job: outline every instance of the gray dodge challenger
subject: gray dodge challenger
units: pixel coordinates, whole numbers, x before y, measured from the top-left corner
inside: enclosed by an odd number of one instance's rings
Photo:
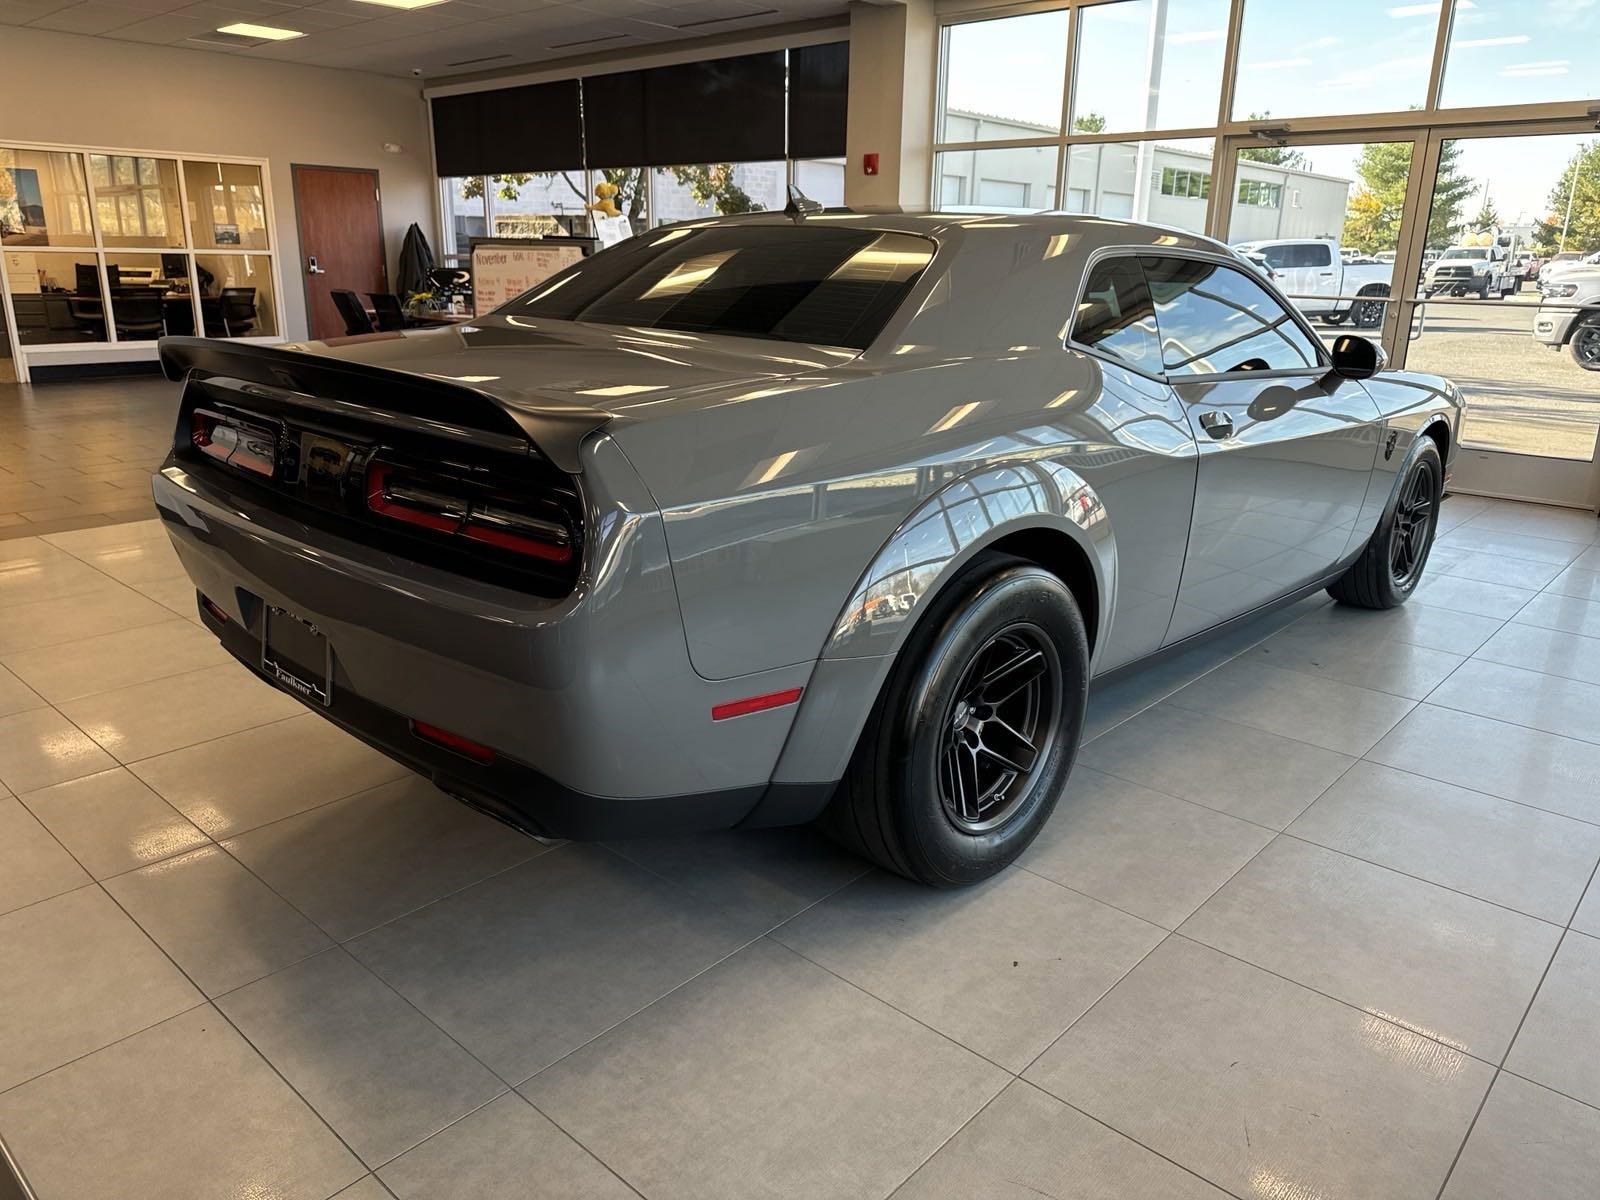
[[[886,868],[936,886],[964,885],[995,873],[1027,847],[1068,785],[1091,683],[1319,588],[1346,604],[1377,609],[1403,603],[1423,574],[1460,425],[1460,392],[1441,377],[1385,371],[1381,350],[1354,334],[1326,346],[1275,287],[1224,245],[1178,231],[1087,216],[875,215],[793,210],[664,227],[597,254],[468,325],[271,346],[169,337],[160,346],[167,375],[185,381],[172,452],[153,481],[156,505],[196,590],[200,618],[249,669],[462,800],[535,835],[592,838],[814,821]]]

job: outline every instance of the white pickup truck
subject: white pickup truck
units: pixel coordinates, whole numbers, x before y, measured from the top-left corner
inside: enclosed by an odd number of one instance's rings
[[[1486,300],[1492,295],[1502,299],[1515,293],[1520,287],[1522,274],[1505,247],[1494,244],[1486,246],[1455,246],[1447,250],[1427,270],[1424,282],[1424,292],[1428,297],[1441,293],[1456,296],[1473,295]]]
[[[1372,329],[1382,325],[1385,306],[1377,297],[1388,297],[1394,272],[1393,263],[1346,264],[1336,239],[1270,239],[1235,244],[1234,249],[1263,257],[1273,270],[1276,283],[1305,315],[1317,317],[1329,324],[1338,324],[1349,318],[1357,328]]]

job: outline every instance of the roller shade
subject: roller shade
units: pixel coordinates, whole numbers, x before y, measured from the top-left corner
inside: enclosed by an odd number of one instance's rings
[[[789,51],[789,77],[788,156],[792,158],[827,158],[844,156],[846,147],[846,124],[849,64],[849,44],[844,42],[794,48]]]
[[[590,167],[663,166],[729,161],[743,162],[785,158],[785,53],[778,51],[585,78],[583,84],[588,159]]]
[[[586,147],[590,168],[647,166],[645,134],[645,71],[629,71],[582,79]]]
[[[577,79],[436,98],[431,101],[436,167],[440,177],[466,176],[576,169],[584,167],[584,138]]]

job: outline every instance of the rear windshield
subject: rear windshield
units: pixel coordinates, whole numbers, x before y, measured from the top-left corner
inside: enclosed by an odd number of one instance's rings
[[[905,298],[932,257],[936,246],[929,239],[909,234],[802,225],[745,225],[671,229],[631,240],[587,260],[506,305],[500,313],[579,322],[756,337],[865,350]]]

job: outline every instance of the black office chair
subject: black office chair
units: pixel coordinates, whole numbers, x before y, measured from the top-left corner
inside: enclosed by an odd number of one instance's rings
[[[161,336],[165,330],[162,294],[157,288],[121,288],[112,297],[112,316],[118,338],[128,340],[145,340]]]
[[[397,296],[390,293],[368,293],[377,319],[377,328],[381,331],[399,331],[409,326],[402,306]]]
[[[164,323],[166,334],[170,336],[192,336],[195,331],[191,295],[186,291],[168,291],[162,297]]]
[[[252,287],[223,287],[220,299],[220,314],[226,336],[234,337],[246,335],[255,327],[258,315],[255,301],[256,289]]]
[[[348,290],[332,290],[330,294],[341,316],[345,322],[347,336],[356,336],[375,332],[375,327],[355,292]]]

